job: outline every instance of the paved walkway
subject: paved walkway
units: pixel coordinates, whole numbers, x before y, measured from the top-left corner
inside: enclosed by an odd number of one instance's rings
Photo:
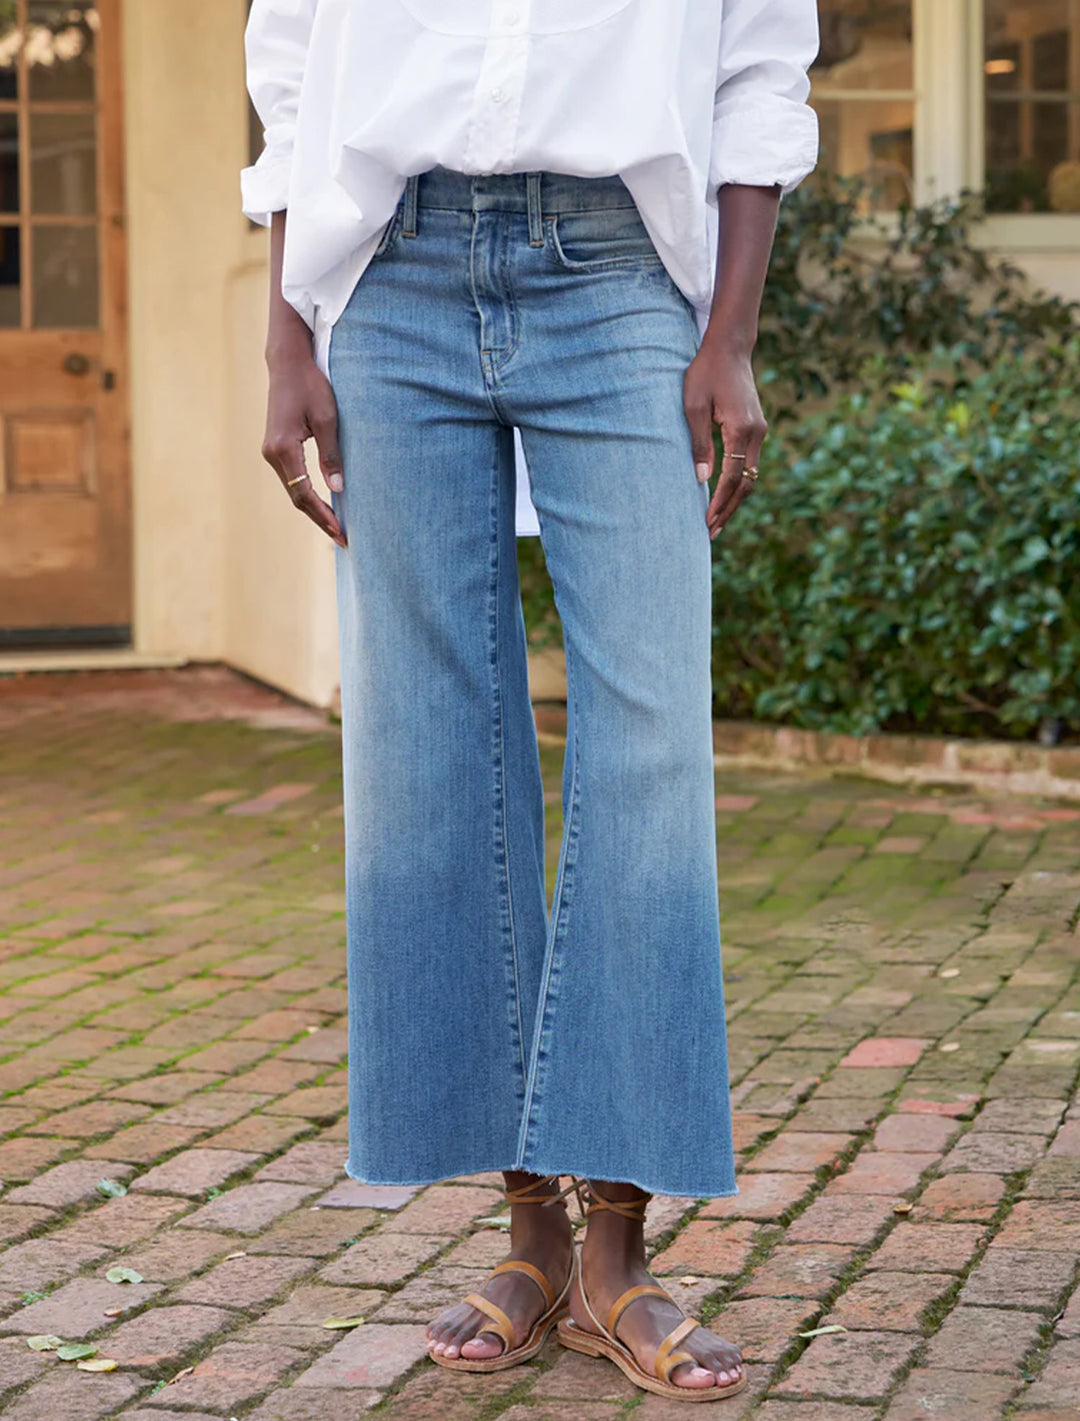
[[[610,1365],[549,1348],[533,1366],[485,1378],[443,1373],[424,1360],[423,1324],[436,1307],[470,1289],[505,1246],[490,1176],[413,1191],[371,1191],[342,1180],[345,1051],[337,737],[309,714],[219,672],[45,681],[0,687],[0,1235],[0,1413],[11,1421],[222,1421],[338,1421],[364,1413],[408,1421],[664,1421],[682,1408],[633,1392]],[[1080,1061],[1080,813],[1038,802],[987,803],[954,794],[911,796],[858,780],[724,776],[717,798],[742,1195],[731,1201],[655,1200],[650,1219],[656,1267],[687,1307],[745,1347],[753,1387],[715,1415],[768,1421],[983,1421],[1075,1418],[1080,1390],[1080,1111],[1072,1100]],[[117,1368],[94,1373],[26,1343],[44,1334],[92,1345]],[[330,1317],[365,1319],[349,1331],[327,1328]],[[109,1281],[117,1265],[139,1281]]]

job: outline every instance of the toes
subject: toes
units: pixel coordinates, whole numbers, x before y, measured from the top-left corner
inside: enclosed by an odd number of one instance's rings
[[[713,1373],[708,1369],[696,1364],[682,1363],[672,1371],[670,1381],[673,1385],[697,1389],[702,1389],[716,1385],[716,1379]]]
[[[504,1349],[501,1339],[490,1333],[483,1333],[472,1338],[462,1344],[461,1355],[471,1360],[481,1360],[499,1356]]]

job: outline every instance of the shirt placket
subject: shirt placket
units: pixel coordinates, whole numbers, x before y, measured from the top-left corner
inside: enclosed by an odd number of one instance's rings
[[[474,92],[466,145],[466,161],[469,172],[488,173],[512,170],[526,74],[530,34],[529,25],[532,0],[493,0],[491,19],[478,79]]]

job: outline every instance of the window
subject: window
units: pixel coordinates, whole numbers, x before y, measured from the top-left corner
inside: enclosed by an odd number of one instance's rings
[[[913,139],[915,103],[912,0],[820,0],[821,49],[811,73],[812,103],[820,118],[823,171],[864,178],[868,185],[868,206],[873,210],[890,210],[913,197],[914,144]]]
[[[985,0],[986,191],[989,210],[1001,212],[1080,212],[1080,0]]]

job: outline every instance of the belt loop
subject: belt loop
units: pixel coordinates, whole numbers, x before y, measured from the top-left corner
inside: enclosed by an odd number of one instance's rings
[[[530,244],[533,248],[543,246],[543,235],[541,193],[541,172],[527,172],[527,189]]]
[[[408,178],[405,190],[404,199],[402,237],[411,238],[416,237],[417,232],[418,187],[419,174],[414,174]]]

